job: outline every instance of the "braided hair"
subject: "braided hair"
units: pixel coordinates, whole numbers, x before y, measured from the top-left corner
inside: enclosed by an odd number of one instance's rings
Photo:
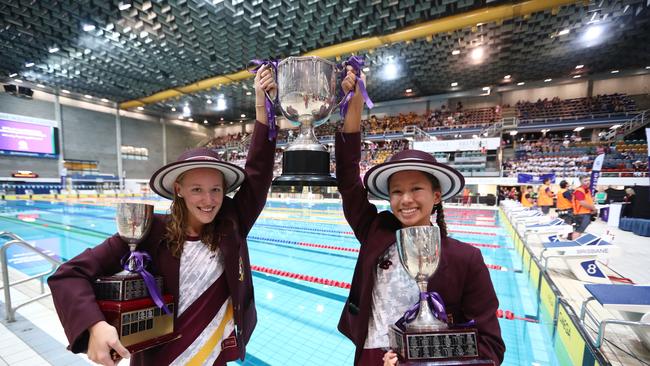
[[[439,204],[434,205],[433,212],[437,213],[436,214],[436,224],[439,226],[441,234],[442,237],[446,237],[448,232],[447,230],[447,226],[444,217],[444,213],[443,209],[442,202],[437,203]]]

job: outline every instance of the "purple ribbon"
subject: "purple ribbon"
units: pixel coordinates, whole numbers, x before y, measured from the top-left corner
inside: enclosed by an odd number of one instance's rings
[[[361,71],[364,65],[364,57],[358,56],[352,56],[337,67],[340,69],[340,78],[341,82],[344,80],[347,74],[347,66],[351,66],[357,77],[356,82],[359,86],[360,91],[363,97],[365,103],[371,110],[374,106],[374,104],[369,97],[366,89],[365,84],[361,78]],[[350,101],[355,93],[353,87],[343,98],[340,108],[340,115],[342,119],[345,119]],[[341,91],[339,96],[342,96],[343,91]]]
[[[411,322],[416,318],[420,308],[420,304],[422,300],[428,301],[429,306],[432,310],[434,316],[444,323],[448,323],[448,320],[444,303],[440,295],[436,292],[421,292],[419,301],[408,309],[402,317],[395,323],[400,329],[405,330],[405,323]],[[455,328],[474,327],[476,323],[473,319],[465,323],[456,323],[449,326]]]
[[[271,100],[271,99],[268,93],[266,93],[265,106],[269,128],[268,138],[271,140],[275,139],[277,135],[277,129],[275,117],[275,105],[278,101],[278,93],[276,92],[275,100]],[[263,60],[255,59],[251,60],[250,64],[256,66],[249,71],[255,75],[263,65],[267,65],[271,67],[274,77],[277,77],[277,69],[278,61],[273,59],[267,60]]]
[[[171,314],[170,310],[166,306],[159,292],[153,275],[146,270],[145,266],[152,260],[149,254],[145,252],[133,251],[122,259],[123,268],[127,271],[140,274],[146,285],[150,295],[155,304],[167,314]],[[133,269],[129,267],[129,263],[133,263],[134,267]]]

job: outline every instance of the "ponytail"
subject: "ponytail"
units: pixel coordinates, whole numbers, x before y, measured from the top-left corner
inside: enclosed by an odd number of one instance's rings
[[[432,211],[436,212],[436,224],[439,226],[442,238],[447,237],[447,226],[444,217],[444,213],[443,209],[442,202],[440,202],[434,206],[434,210]]]

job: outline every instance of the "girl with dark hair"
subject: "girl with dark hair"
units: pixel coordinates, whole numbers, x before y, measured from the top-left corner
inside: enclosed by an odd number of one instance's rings
[[[181,338],[131,355],[118,338],[118,330],[107,322],[96,301],[92,282],[98,277],[114,274],[122,268],[120,261],[129,251],[128,245],[117,235],[67,261],[48,280],[56,309],[70,344],[69,348],[73,353],[86,352],[90,360],[103,365],[116,365],[123,358],[130,358],[130,365],[223,365],[238,358],[243,360],[248,342],[257,321],[246,237],[264,206],[271,182],[274,162],[275,140],[270,133],[264,102],[265,92],[274,92],[276,85],[270,70],[262,66],[255,78],[256,102],[256,121],[245,169],[220,160],[216,152],[207,148],[197,148],[185,152],[175,161],[160,168],[151,178],[150,185],[153,191],[172,201],[170,215],[155,215],[150,232],[138,248],[151,256],[151,272],[162,275],[166,292],[174,296],[174,330]],[[233,199],[225,195],[238,189]]]
[[[343,202],[344,214],[361,245],[349,296],[344,307],[338,329],[356,344],[355,365],[394,365],[397,361],[395,353],[383,351],[389,347],[388,328],[400,318],[406,310],[419,300],[420,293],[415,281],[402,269],[396,247],[396,231],[405,227],[431,225],[431,215],[436,214],[436,223],[439,227],[442,241],[440,266],[428,283],[428,291],[436,291],[444,301],[447,317],[451,323],[458,324],[474,320],[478,331],[478,349],[480,357],[493,360],[496,365],[502,363],[505,348],[496,314],[498,302],[488,271],[479,249],[448,237],[442,201],[458,194],[464,186],[464,177],[454,168],[437,162],[431,154],[416,150],[405,150],[394,155],[386,162],[375,166],[366,173],[362,184],[359,168],[361,149],[360,126],[363,100],[353,72],[349,71],[342,84],[344,91],[355,90],[349,105],[342,131],[336,134],[336,162],[338,186]],[[368,201],[368,193],[389,201],[391,210],[378,212],[377,207]]]

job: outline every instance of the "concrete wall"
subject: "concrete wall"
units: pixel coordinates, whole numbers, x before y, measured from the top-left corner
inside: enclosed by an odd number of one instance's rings
[[[137,160],[123,159],[123,163],[122,168],[125,173],[125,178],[136,179],[149,179],[154,172],[163,165],[163,136],[162,125],[160,122],[144,121],[127,117],[121,117],[121,140],[122,145],[147,148],[149,153],[148,160]]]
[[[583,97],[587,97],[587,90],[588,84],[586,81],[575,83],[551,86],[547,87],[517,90],[502,93],[502,104],[507,104],[514,106],[519,101],[535,101],[538,99],[551,99],[557,96],[563,99],[570,99]]]
[[[593,90],[593,95],[603,94],[624,93],[629,95],[646,94],[650,93],[650,74],[646,74],[644,75],[632,76],[628,77],[616,78],[594,81]]]

